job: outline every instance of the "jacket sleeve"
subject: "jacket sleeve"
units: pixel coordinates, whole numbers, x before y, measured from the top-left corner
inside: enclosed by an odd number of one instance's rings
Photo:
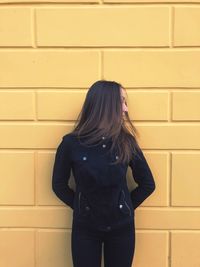
[[[137,187],[130,192],[133,208],[135,209],[151,194],[152,194],[156,187],[153,175],[142,151],[139,146],[139,148],[137,148],[137,154],[129,163],[130,168],[131,166],[132,174],[134,179],[138,185]]]
[[[71,171],[70,147],[70,143],[63,135],[62,140],[57,148],[56,154],[55,155],[55,159],[53,168],[52,181],[52,189],[59,199],[63,201],[66,204],[73,209],[73,204],[75,192],[69,187],[68,182],[70,177]]]

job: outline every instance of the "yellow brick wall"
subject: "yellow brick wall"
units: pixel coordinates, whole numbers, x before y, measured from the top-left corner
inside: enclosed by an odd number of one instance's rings
[[[0,0],[0,166],[0,267],[72,267],[70,244],[71,233],[72,211],[59,200],[51,190],[51,177],[55,150],[62,136],[71,129],[83,103],[87,90],[92,83],[101,78],[121,82],[128,92],[129,113],[140,133],[140,143],[154,175],[157,187],[155,192],[135,212],[136,236],[136,248],[133,267],[200,267],[200,261],[200,118],[200,0],[189,1],[135,0],[93,0],[51,1],[43,0],[25,1]],[[131,189],[133,181],[129,168],[127,176],[128,183]],[[74,187],[73,176],[69,183]]]

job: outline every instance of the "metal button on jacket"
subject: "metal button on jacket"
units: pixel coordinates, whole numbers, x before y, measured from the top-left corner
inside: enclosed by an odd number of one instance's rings
[[[115,158],[120,158],[115,147],[111,154],[109,152],[113,139],[102,136],[103,143],[92,146],[86,146],[81,143],[79,138],[71,133],[63,136],[61,141],[58,146],[55,154],[55,158],[52,175],[52,189],[58,198],[73,210],[73,220],[84,224],[93,225],[98,228],[110,230],[133,221],[135,209],[155,190],[155,181],[149,166],[141,149],[137,148],[137,154],[133,154],[129,162],[125,163],[111,164]],[[134,189],[129,192],[128,186],[126,180],[127,167],[130,166],[132,173],[132,177],[138,185],[137,190]],[[72,174],[75,181],[75,190],[69,186],[69,180]]]

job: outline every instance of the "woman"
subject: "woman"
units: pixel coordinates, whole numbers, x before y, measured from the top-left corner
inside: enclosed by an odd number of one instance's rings
[[[63,136],[56,152],[53,170],[52,185],[52,189],[60,200],[73,209],[72,235],[71,238],[72,258],[74,267],[101,267],[102,244],[103,244],[104,264],[105,267],[131,267],[135,249],[135,235],[134,212],[137,207],[155,190],[155,181],[143,153],[138,144],[136,137],[138,133],[129,118],[125,90],[122,85],[114,81],[98,80],[88,90],[84,104],[73,131]],[[135,181],[137,182],[138,186],[130,192],[127,187],[126,176],[128,166],[130,166]],[[76,185],[76,192],[69,187],[68,182],[72,171]]]

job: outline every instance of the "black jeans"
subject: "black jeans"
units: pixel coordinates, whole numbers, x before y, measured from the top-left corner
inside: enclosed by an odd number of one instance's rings
[[[73,263],[73,267],[101,267],[102,249],[102,242],[104,245],[104,249],[103,253],[104,259],[104,267],[131,267],[135,249],[135,227],[134,222],[124,225],[117,229],[112,229],[107,231],[97,229],[91,226],[74,223],[72,223],[71,242],[72,257]]]

